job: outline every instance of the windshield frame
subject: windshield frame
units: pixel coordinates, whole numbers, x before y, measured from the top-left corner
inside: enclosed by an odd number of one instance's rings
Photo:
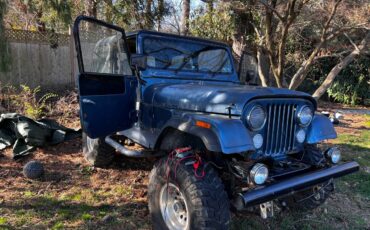
[[[147,69],[150,70],[157,70],[161,72],[165,71],[171,73],[175,73],[175,74],[183,72],[189,74],[193,73],[194,74],[206,74],[207,76],[211,75],[212,77],[220,75],[225,76],[229,76],[232,78],[233,75],[235,75],[235,69],[233,57],[230,52],[230,48],[227,44],[220,42],[209,40],[193,37],[186,37],[173,34],[169,34],[163,33],[163,35],[157,32],[143,31],[138,34],[137,39],[137,53],[142,54],[144,53],[144,43],[145,39],[149,38],[160,39],[168,39],[175,40],[181,42],[190,42],[198,44],[205,46],[211,46],[217,48],[223,49],[226,51],[228,59],[230,62],[230,66],[231,72],[224,72],[220,71],[216,72],[208,71],[195,70],[183,69],[167,69],[148,66]]]

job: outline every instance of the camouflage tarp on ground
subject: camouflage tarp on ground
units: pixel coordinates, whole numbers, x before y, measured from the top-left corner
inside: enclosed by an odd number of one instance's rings
[[[81,131],[67,128],[50,119],[42,119],[35,121],[25,116],[14,113],[8,113],[4,114],[1,114],[0,121],[0,151],[10,146],[13,146],[13,158],[17,158],[28,154],[34,150],[37,147],[56,144],[81,136]]]

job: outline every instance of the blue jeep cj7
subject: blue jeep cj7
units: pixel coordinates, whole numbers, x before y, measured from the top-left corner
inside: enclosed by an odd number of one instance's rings
[[[164,156],[155,165],[149,177],[148,201],[154,229],[228,229],[230,221],[230,211],[250,210],[259,211],[263,218],[273,215],[274,207],[285,207],[314,208],[323,203],[334,189],[333,179],[356,171],[360,168],[356,162],[340,163],[341,153],[337,147],[322,150],[317,147],[319,142],[337,137],[329,118],[315,113],[318,104],[309,94],[285,89],[267,88],[245,84],[240,81],[234,66],[230,48],[226,44],[208,40],[149,31],[126,33],[122,28],[85,16],[80,16],[75,20],[74,31],[80,75],[78,81],[81,110],[80,114],[83,131],[83,149],[86,159],[95,166],[107,166],[117,152],[129,157],[153,157]],[[128,147],[130,141],[143,147],[141,151]]]

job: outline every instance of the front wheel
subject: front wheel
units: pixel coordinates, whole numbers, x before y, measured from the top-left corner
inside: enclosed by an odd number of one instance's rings
[[[86,160],[92,165],[98,167],[107,167],[112,161],[114,157],[115,153],[115,149],[107,144],[105,142],[103,138],[98,138],[94,139],[87,136],[84,132],[82,136],[83,152]]]
[[[229,201],[223,185],[215,170],[209,165],[205,165],[203,177],[196,175],[191,161],[179,161],[175,159],[162,158],[154,167],[150,174],[149,180],[148,197],[149,208],[151,215],[153,225],[153,229],[171,229],[228,229],[230,220],[230,216]]]

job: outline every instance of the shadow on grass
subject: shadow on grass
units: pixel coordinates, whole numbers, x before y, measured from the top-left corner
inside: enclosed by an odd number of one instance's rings
[[[20,203],[8,203],[2,204],[0,213],[8,212],[8,218],[12,218],[14,225],[2,225],[1,227],[12,229],[22,227],[38,229],[44,229],[48,228],[55,229],[72,227],[88,229],[136,229],[142,225],[146,226],[149,223],[147,206],[146,202],[139,201],[135,202],[126,202],[122,204],[113,205],[103,204],[92,205],[80,202],[61,200],[45,196],[40,197],[35,197],[27,199]],[[110,216],[108,221],[103,219],[108,215]],[[39,223],[35,226],[30,224],[35,222]]]
[[[153,167],[154,164],[158,158],[129,158],[119,154],[117,155],[116,156],[114,162],[111,167],[122,170],[137,170],[150,171]]]
[[[360,171],[343,177],[338,180],[338,189],[342,190],[350,195],[358,194],[370,200],[370,148],[358,146],[356,142],[355,144],[336,144],[341,149],[342,153],[343,161],[347,162],[350,161],[357,161],[360,165]]]

